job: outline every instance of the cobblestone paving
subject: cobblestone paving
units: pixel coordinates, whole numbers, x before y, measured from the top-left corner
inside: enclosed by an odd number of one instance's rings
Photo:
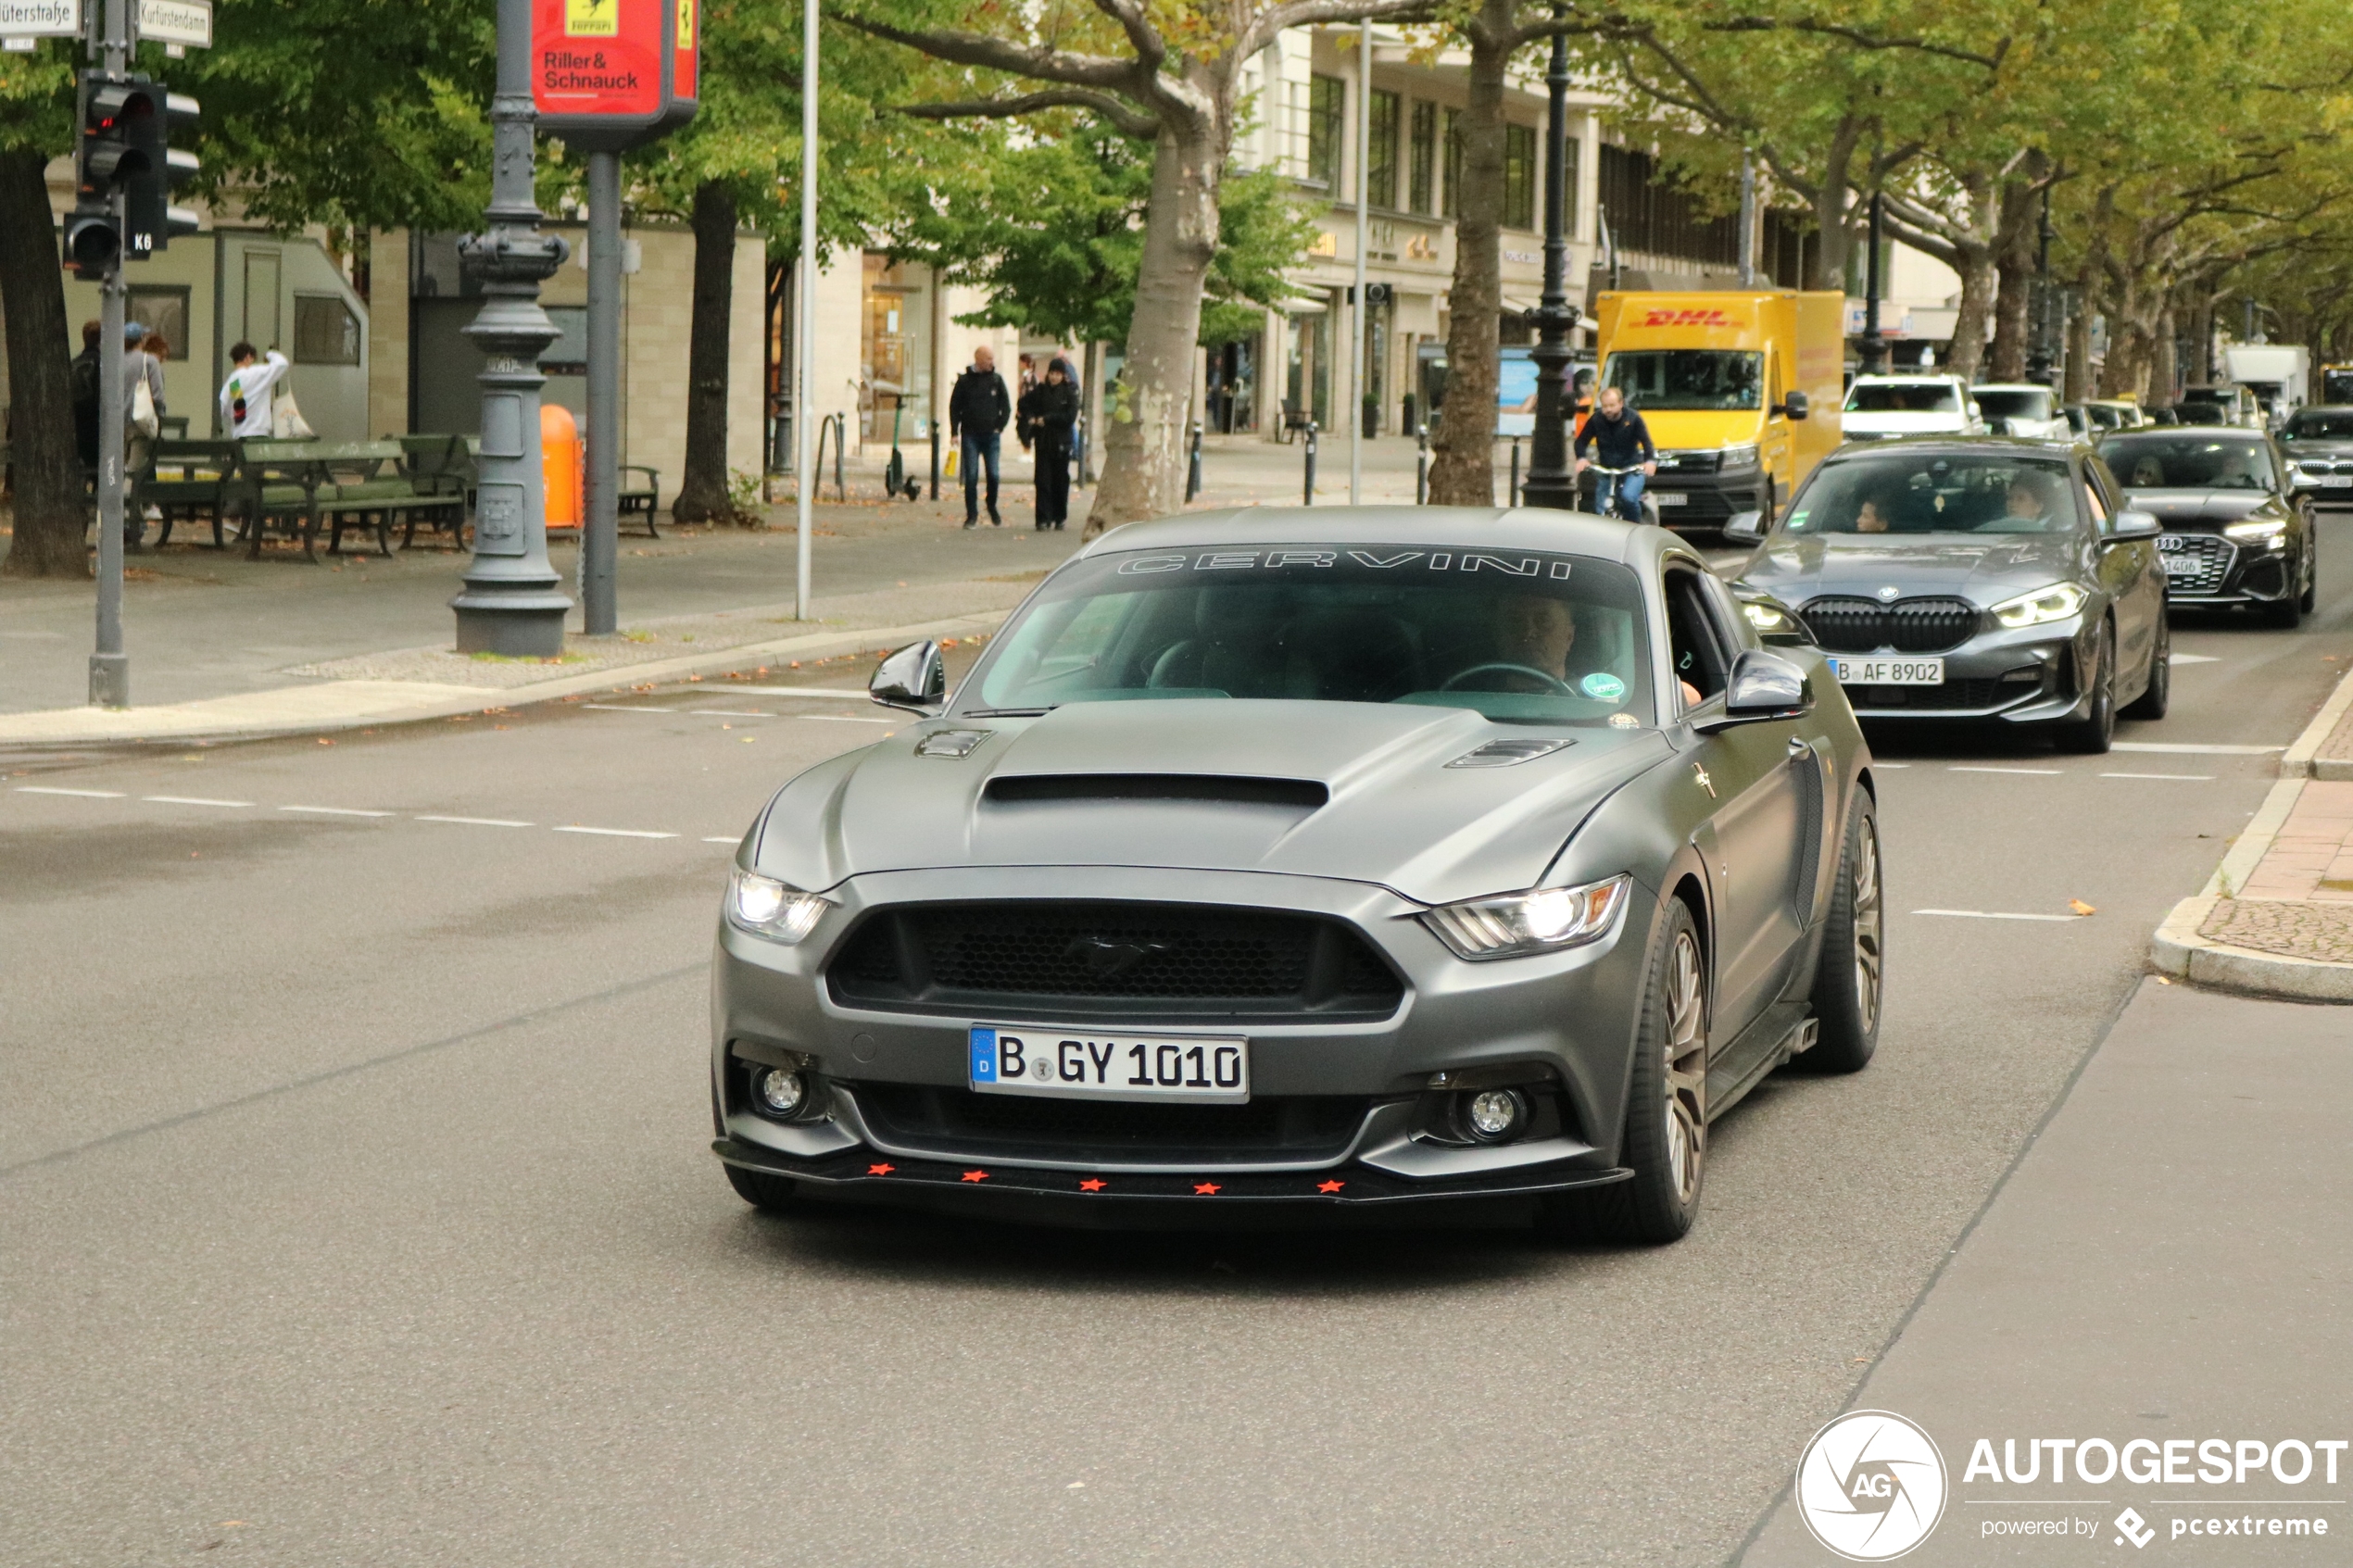
[[[2221,900],[2199,930],[2202,936],[2232,947],[2320,961],[2353,963],[2353,904],[2332,905],[2289,900],[2245,898]]]

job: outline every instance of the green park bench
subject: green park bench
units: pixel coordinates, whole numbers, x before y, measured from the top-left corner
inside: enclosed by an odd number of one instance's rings
[[[176,523],[209,521],[215,548],[225,548],[225,533],[238,492],[234,480],[239,467],[239,443],[232,441],[163,439],[155,444],[149,470],[138,480],[137,504],[157,507],[162,514],[157,546],[168,543]]]
[[[360,442],[252,440],[241,443],[240,484],[251,524],[248,530],[249,553],[257,557],[267,532],[275,525],[302,539],[306,558],[316,561],[315,539],[322,524],[330,530],[330,553],[339,550],[342,533],[347,528],[372,527],[381,554],[392,555],[394,527],[400,527],[404,546],[412,537],[418,521],[457,527],[461,524],[466,503],[464,488],[438,475],[421,481],[409,468],[408,452],[397,439]]]

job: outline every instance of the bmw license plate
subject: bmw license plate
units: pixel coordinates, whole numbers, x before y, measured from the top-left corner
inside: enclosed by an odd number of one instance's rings
[[[1647,493],[1655,504],[1663,508],[1683,506],[1689,504],[1689,493],[1677,491],[1652,490]]]
[[[2332,474],[2321,476],[2320,483],[2323,487],[2335,488],[2353,486],[2353,475]]]
[[[1835,658],[1831,660],[1842,685],[1911,686],[1941,685],[1944,681],[1944,665],[1942,658],[1902,658],[1878,657],[1856,659]]]
[[[996,1026],[975,1024],[969,1033],[969,1085],[975,1091],[1100,1099],[1189,1101],[1199,1103],[1243,1103],[1250,1098],[1248,1041],[1240,1037],[1177,1036],[1041,1026]]]

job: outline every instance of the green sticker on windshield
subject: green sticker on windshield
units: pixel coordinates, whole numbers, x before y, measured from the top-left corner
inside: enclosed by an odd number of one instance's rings
[[[1598,701],[1614,702],[1622,699],[1626,691],[1625,684],[1615,675],[1605,672],[1596,672],[1586,676],[1580,683],[1581,689],[1589,696]]]
[[[1789,516],[1789,525],[1792,530],[1799,530],[1803,528],[1809,515],[1809,510],[1796,510]]]

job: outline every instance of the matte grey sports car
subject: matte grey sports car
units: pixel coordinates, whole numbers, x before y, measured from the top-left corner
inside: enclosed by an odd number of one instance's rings
[[[1700,1199],[1709,1123],[1793,1054],[1831,1072],[1860,1069],[1876,1046],[1881,979],[1881,892],[1869,759],[1849,709],[1818,656],[1768,650],[1700,558],[1664,530],[1556,512],[1366,508],[1205,512],[1120,529],[1054,571],[1013,615],[950,698],[933,645],[902,648],[876,671],[875,697],[925,716],[880,743],[814,766],[781,789],[746,838],[724,903],[714,965],[711,1082],[720,1155],[739,1195],[768,1209],[816,1191],[1107,1222],[1176,1205],[1185,1222],[1239,1207],[1515,1195],[1578,1234],[1668,1241],[1689,1227]]]
[[[2170,640],[2157,520],[2127,507],[2114,478],[2087,447],[1991,437],[1846,446],[1815,469],[1738,578],[1749,614],[1771,642],[1803,642],[1824,651],[1861,718],[1996,721],[2043,730],[2067,750],[2106,753],[2117,716],[2162,719],[2170,700]],[[1759,522],[1739,519],[1727,540],[1757,540]]]

